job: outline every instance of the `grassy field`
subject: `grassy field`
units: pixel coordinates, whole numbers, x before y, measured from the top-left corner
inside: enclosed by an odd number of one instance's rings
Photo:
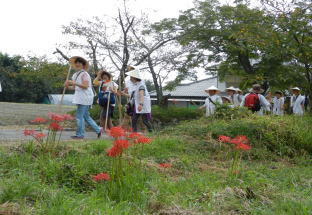
[[[60,112],[59,110],[59,106],[57,105],[36,104],[14,103],[10,103],[0,102],[0,126],[12,126],[27,125],[29,120],[31,120],[38,116],[42,117],[46,117],[49,112],[55,112],[66,113],[75,109],[75,106],[62,106],[62,108]]]
[[[203,119],[181,123],[177,126],[169,128],[151,136],[153,142],[144,146],[137,155],[136,159],[140,160],[140,164],[131,166],[122,174],[125,179],[123,189],[113,194],[108,192],[111,181],[107,181],[96,183],[90,177],[101,172],[111,173],[112,159],[106,155],[106,150],[111,147],[111,141],[99,141],[68,143],[64,143],[58,152],[58,156],[51,156],[38,153],[31,143],[22,146],[13,148],[2,147],[0,153],[0,214],[40,214],[44,215],[131,214],[186,215],[201,214],[232,215],[236,214],[289,215],[312,215],[312,164],[310,147],[312,143],[311,130],[311,118],[298,119],[291,117],[272,119],[268,117],[260,118],[250,118],[227,122],[221,120],[215,121]],[[247,136],[251,141],[252,150],[245,153],[242,157],[241,169],[234,175],[228,174],[234,152],[229,145],[221,143],[216,140],[221,133],[233,137],[238,134]],[[160,168],[161,163],[171,164],[171,168]],[[125,156],[126,161],[130,158]]]

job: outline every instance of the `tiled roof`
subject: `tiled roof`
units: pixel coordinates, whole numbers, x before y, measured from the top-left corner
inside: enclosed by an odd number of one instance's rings
[[[217,77],[213,77],[209,78],[194,82],[186,84],[181,84],[176,87],[173,91],[164,91],[162,95],[166,95],[171,94],[171,97],[207,97],[207,93],[205,93],[205,89],[213,85],[217,87],[222,91],[225,91],[226,85],[224,82],[219,82]],[[151,92],[151,96],[156,96],[156,92],[154,91],[155,92]]]

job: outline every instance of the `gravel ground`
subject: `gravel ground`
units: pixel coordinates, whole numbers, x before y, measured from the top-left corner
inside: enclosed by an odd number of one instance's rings
[[[47,117],[47,116],[49,112],[66,113],[75,109],[75,106],[64,106],[60,109],[61,108],[57,105],[35,104],[8,103],[6,103],[0,102],[0,126],[13,126],[28,125],[28,121],[33,119],[36,117]]]

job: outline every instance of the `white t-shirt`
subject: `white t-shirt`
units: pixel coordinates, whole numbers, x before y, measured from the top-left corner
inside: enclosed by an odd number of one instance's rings
[[[214,96],[208,96],[206,100],[205,101],[206,113],[206,117],[213,115],[215,111],[216,107],[215,104],[222,104],[223,104],[222,99],[221,97],[217,95],[212,95]],[[211,98],[211,102],[210,100]],[[214,104],[212,103],[216,103]]]
[[[83,70],[80,71],[73,74],[72,79],[74,81],[78,84],[82,84],[83,80],[87,80],[88,82],[89,87],[87,89],[83,89],[77,86],[75,86],[75,91],[73,99],[73,104],[87,105],[91,105],[93,104],[94,94],[92,88],[92,84],[90,75],[85,71]]]
[[[300,116],[304,115],[304,109],[302,107],[302,103],[303,105],[305,101],[305,97],[301,95],[295,96],[294,94],[291,98],[291,106],[293,110],[293,113],[296,115],[300,115]]]
[[[279,99],[276,97],[274,97],[273,100],[273,115],[284,115],[284,109],[283,111],[284,103],[284,97],[279,98]]]

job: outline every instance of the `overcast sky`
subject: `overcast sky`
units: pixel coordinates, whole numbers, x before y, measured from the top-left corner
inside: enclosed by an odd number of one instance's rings
[[[66,36],[62,34],[62,25],[66,25],[71,21],[77,18],[89,18],[93,16],[99,16],[106,15],[113,16],[117,9],[117,0],[1,0],[0,24],[1,28],[0,39],[0,52],[12,55],[25,55],[29,54],[42,55],[46,55],[50,56],[57,44],[62,44]],[[184,10],[193,7],[192,0],[132,0],[131,8],[138,11],[151,12],[153,20],[169,17],[177,17],[180,10]]]

